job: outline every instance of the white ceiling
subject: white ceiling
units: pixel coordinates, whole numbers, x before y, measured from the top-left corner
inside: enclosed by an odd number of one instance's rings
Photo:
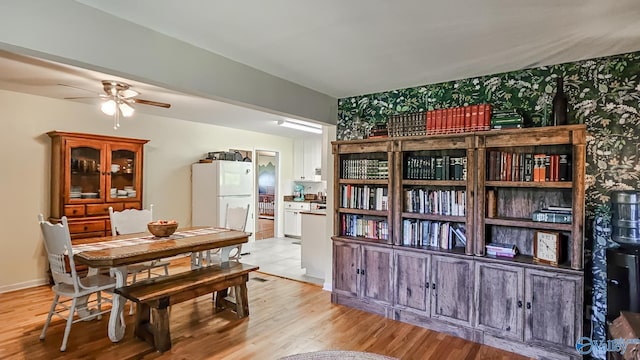
[[[263,71],[336,98],[351,96],[579,60],[640,50],[640,4],[635,0],[604,1],[600,0],[449,0],[445,1],[405,0],[334,0],[312,1],[286,0],[255,1],[241,0],[135,0],[76,0],[81,3]],[[289,136],[299,136],[297,132],[285,132],[273,125],[281,116],[235,106],[96,72],[7,53],[0,52],[0,88],[58,98],[86,95],[85,91],[57,86],[62,83],[101,92],[101,79],[120,79],[131,83],[142,98],[172,103],[170,110],[138,105],[137,110],[153,114]]]

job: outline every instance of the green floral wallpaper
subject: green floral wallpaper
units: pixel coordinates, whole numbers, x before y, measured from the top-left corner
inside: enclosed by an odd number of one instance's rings
[[[337,139],[344,140],[366,137],[373,124],[385,123],[389,116],[395,114],[485,103],[491,103],[494,109],[504,110],[517,108],[523,112],[529,126],[544,126],[550,115],[552,98],[556,90],[556,78],[561,75],[564,80],[564,90],[569,100],[569,123],[586,123],[588,131],[587,166],[587,213],[591,217],[596,206],[607,203],[611,190],[626,189],[640,189],[640,111],[640,52],[622,55],[480,77],[340,99],[338,106],[338,120]]]

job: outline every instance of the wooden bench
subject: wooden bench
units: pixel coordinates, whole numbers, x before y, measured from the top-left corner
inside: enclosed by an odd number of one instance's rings
[[[231,306],[239,318],[243,318],[249,315],[249,310],[246,284],[248,280],[248,274],[253,271],[258,270],[258,266],[230,261],[228,266],[223,267],[215,265],[164,277],[160,277],[138,282],[115,290],[116,293],[136,303],[135,335],[140,338],[152,344],[158,351],[163,352],[171,348],[168,307],[172,305],[210,293],[214,293],[216,311]],[[235,304],[225,299],[227,289],[233,287],[235,291]]]

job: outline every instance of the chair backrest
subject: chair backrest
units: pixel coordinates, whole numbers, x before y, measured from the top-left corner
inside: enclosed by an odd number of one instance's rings
[[[226,219],[225,228],[235,230],[244,231],[246,226],[247,219],[249,210],[249,204],[245,207],[229,207],[229,204],[227,204],[226,213]]]
[[[63,283],[73,285],[75,291],[78,291],[77,276],[75,268],[75,264],[72,256],[73,252],[68,224],[66,216],[63,216],[60,224],[53,224],[45,220],[43,215],[39,214],[38,219],[44,238],[44,242],[48,257],[52,278],[56,284]],[[65,258],[68,259],[69,268],[67,268]]]
[[[153,205],[149,205],[149,209],[136,210],[138,209],[128,209],[121,211],[113,211],[113,207],[109,207],[109,212],[112,235],[119,235],[143,232],[147,231],[147,224],[153,220],[153,212],[152,214]]]

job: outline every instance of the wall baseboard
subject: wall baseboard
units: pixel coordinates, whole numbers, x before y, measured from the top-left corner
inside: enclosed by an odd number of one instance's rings
[[[19,290],[50,284],[47,278],[43,278],[41,279],[32,280],[24,282],[8,285],[0,286],[0,293],[4,293]]]
[[[323,290],[331,292],[332,290],[332,283],[330,282],[325,281],[323,285]]]

